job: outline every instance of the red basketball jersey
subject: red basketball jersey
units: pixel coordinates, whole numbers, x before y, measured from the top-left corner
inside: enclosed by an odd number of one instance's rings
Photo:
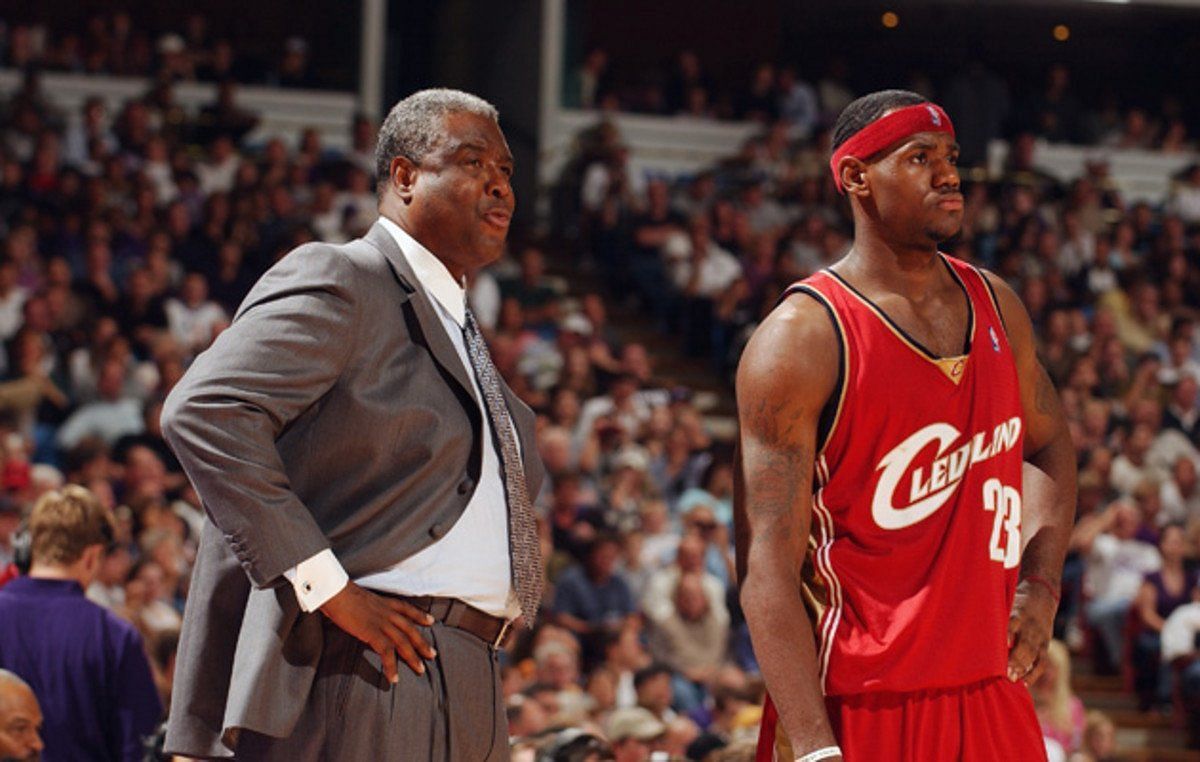
[[[969,315],[962,356],[939,359],[902,331],[883,312],[832,271],[822,271],[788,289],[806,293],[826,306],[840,335],[842,368],[838,392],[827,411],[815,466],[812,532],[804,595],[814,617],[823,689],[827,695],[953,687],[1007,674],[1006,628],[1016,586],[1020,551],[1023,418],[1014,359],[991,287],[976,268],[944,256],[945,266],[967,295]]]

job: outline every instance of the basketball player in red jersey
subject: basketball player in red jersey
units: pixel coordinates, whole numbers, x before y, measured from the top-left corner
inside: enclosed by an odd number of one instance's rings
[[[794,760],[1019,762],[1045,759],[1043,741],[1026,686],[1050,636],[1075,498],[1075,462],[1058,396],[1036,357],[1030,320],[1016,294],[997,277],[938,252],[938,244],[957,233],[964,215],[953,129],[946,112],[912,92],[883,90],[848,105],[835,126],[832,170],[854,213],[855,241],[846,258],[792,287],[751,339],[737,373],[740,432],[737,494],[741,599],[770,697],[765,713],[758,760]],[[1041,489],[1022,492],[1023,470],[1041,477]]]

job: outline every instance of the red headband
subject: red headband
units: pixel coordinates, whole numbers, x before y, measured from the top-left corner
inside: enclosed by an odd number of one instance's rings
[[[843,157],[850,156],[865,159],[914,134],[922,132],[944,132],[954,136],[953,125],[943,109],[935,104],[926,102],[898,109],[871,123],[852,136],[833,153],[829,164],[839,191],[844,193],[837,165]]]

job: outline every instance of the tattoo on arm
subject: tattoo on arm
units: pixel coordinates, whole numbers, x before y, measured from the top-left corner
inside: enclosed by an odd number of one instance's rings
[[[813,455],[809,447],[795,444],[791,439],[797,424],[793,411],[784,411],[784,405],[761,400],[751,414],[751,429],[758,434],[762,449],[750,464],[749,481],[754,485],[753,498],[747,501],[746,511],[755,518],[764,537],[778,541],[795,541],[794,533],[797,529],[792,515],[801,490],[811,477]]]

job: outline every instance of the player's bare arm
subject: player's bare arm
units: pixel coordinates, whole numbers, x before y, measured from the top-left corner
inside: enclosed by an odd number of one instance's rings
[[[810,534],[813,469],[819,416],[836,383],[839,345],[825,309],[808,296],[799,294],[790,297],[757,329],[742,358],[737,375],[737,403],[740,423],[739,460],[735,483],[740,596],[764,678],[796,755],[836,745],[823,700],[813,629],[801,597],[801,576]]]
[[[988,279],[995,289],[1017,367],[1025,426],[1024,452],[1025,456],[1027,484],[1023,504],[1023,524],[1030,532],[1021,560],[1021,574],[1009,626],[1010,651],[1009,679],[1029,678],[1051,636],[1063,565],[1073,526],[1076,503],[1076,461],[1067,424],[1057,391],[1037,356],[1031,321],[1020,299],[1010,287],[999,278],[989,273]]]

